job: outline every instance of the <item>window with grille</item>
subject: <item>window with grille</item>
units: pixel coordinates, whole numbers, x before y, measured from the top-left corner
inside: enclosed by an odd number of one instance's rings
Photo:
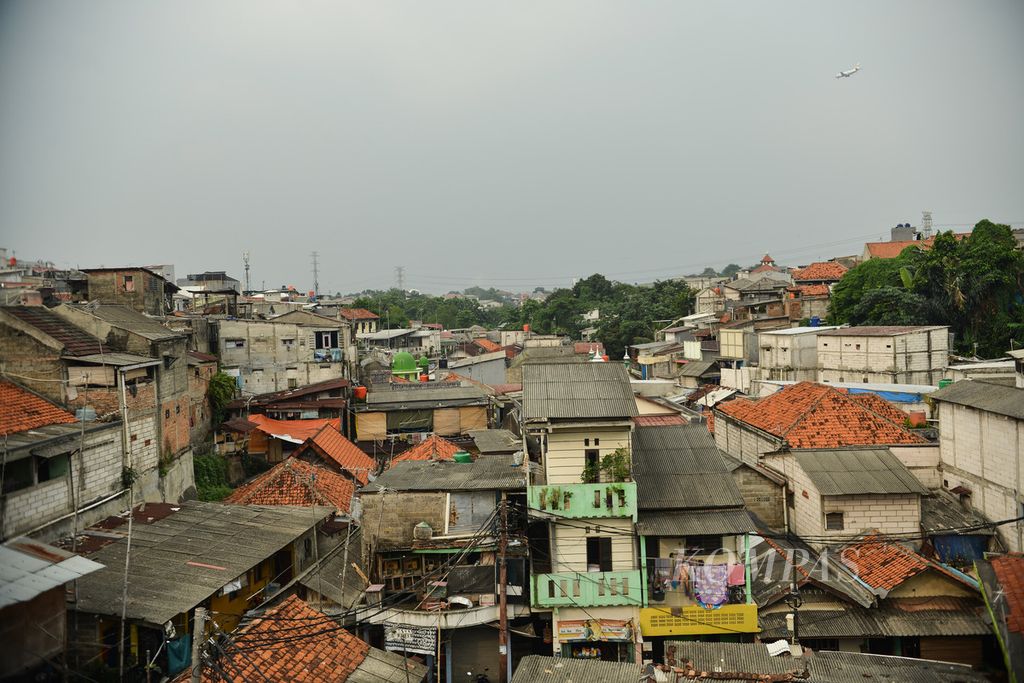
[[[826,530],[833,530],[838,531],[844,529],[844,514],[841,512],[832,512],[825,515],[825,526]]]

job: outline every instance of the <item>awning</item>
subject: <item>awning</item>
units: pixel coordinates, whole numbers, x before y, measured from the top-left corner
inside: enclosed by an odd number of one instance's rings
[[[636,527],[638,534],[645,536],[671,536],[728,535],[748,533],[756,533],[757,529],[748,513],[742,509],[733,508],[718,510],[691,510],[639,511]]]

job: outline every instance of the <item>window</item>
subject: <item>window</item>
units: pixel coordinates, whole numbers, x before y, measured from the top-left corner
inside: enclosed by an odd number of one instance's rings
[[[245,339],[225,339],[225,349],[240,349],[245,347]]]
[[[129,275],[123,275],[123,285],[124,291],[129,292],[135,292],[134,280],[133,276]]]
[[[599,446],[600,444],[600,440],[599,438],[595,438],[594,440],[594,444],[595,446]]]
[[[685,546],[688,552],[702,554],[710,554],[723,548],[722,536],[716,535],[699,535],[697,536],[688,536],[685,540]]]
[[[600,463],[600,454],[598,450],[591,449],[585,451],[585,473],[588,479],[587,483],[598,483],[600,475],[599,469]]]
[[[320,331],[316,333],[315,339],[316,349],[329,349],[338,348],[338,331]]]
[[[787,491],[786,496],[786,503],[788,508],[795,508],[795,493],[792,491]]]
[[[856,350],[860,350],[861,346],[861,344],[855,344],[855,348]]]
[[[611,543],[612,539],[609,537],[589,537],[587,540],[587,571],[598,571],[607,572],[612,570],[612,556]]]
[[[584,445],[585,447],[589,447],[590,445],[590,440],[589,438],[585,438],[584,441]]]
[[[825,526],[826,530],[836,531],[840,531],[844,529],[844,514],[841,512],[833,512],[825,514]]]
[[[37,484],[61,478],[67,475],[69,470],[69,454],[63,453],[48,457],[35,456],[8,462],[4,470],[3,485],[3,494],[29,488]]]
[[[294,389],[298,388],[298,382],[297,378],[288,378],[287,381],[288,389]]]
[[[290,349],[294,348],[295,344],[295,338],[291,338],[287,339],[281,339],[282,344],[285,349]]]

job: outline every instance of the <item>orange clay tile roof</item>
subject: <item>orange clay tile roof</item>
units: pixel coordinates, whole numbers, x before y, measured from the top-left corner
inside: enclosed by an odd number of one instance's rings
[[[348,320],[360,320],[379,319],[378,315],[364,308],[339,308],[339,314]]]
[[[464,449],[436,434],[432,435],[422,442],[395,457],[392,462],[413,461],[441,460],[452,461],[455,453]]]
[[[841,553],[842,560],[858,577],[861,581],[874,588],[887,593],[908,579],[930,569],[940,572],[950,579],[975,587],[969,580],[951,571],[941,564],[928,559],[899,543],[871,533],[856,543],[846,546]]]
[[[803,281],[837,281],[841,279],[848,269],[840,263],[834,262],[815,262],[805,268],[794,270],[792,274],[794,281],[798,282]]]
[[[876,242],[866,243],[866,247],[871,258],[878,258],[889,259],[898,257],[905,248],[912,246],[916,246],[925,249],[929,249],[933,240],[912,240],[910,241],[898,241]]]
[[[872,587],[888,592],[908,579],[928,569],[931,565],[927,559],[898,543],[881,539],[875,536],[867,536],[859,543],[845,547],[841,554],[844,564],[854,572],[860,580]]]
[[[687,420],[680,415],[641,415],[632,418],[637,427],[668,426],[682,425],[687,424]]]
[[[715,430],[714,417],[714,411],[710,409],[706,409],[704,413],[706,417],[706,422],[709,433],[714,434]]]
[[[1010,612],[1006,616],[1006,624],[1009,631],[1017,633],[1024,633],[1024,556],[1016,555],[1007,555],[991,559],[991,565],[1007,603]]]
[[[894,423],[902,425],[909,419],[909,415],[876,394],[872,393],[859,393],[857,394],[848,394],[849,397],[865,406],[872,411]]]
[[[257,429],[271,436],[300,443],[313,436],[325,426],[330,425],[336,429],[340,429],[340,418],[328,419],[278,420],[260,414],[254,414],[247,417],[247,421],[255,424]]]
[[[232,642],[217,659],[222,674],[204,665],[202,675],[203,683],[220,683],[226,679],[234,683],[247,683],[251,681],[266,681],[272,683],[299,682],[346,681],[365,660],[370,649],[368,644],[341,628],[336,622],[293,595],[237,631]],[[179,683],[189,681],[190,672],[187,668],[175,681]]]
[[[376,471],[376,464],[374,460],[341,434],[337,429],[330,425],[326,425],[294,452],[293,457],[310,450],[314,452],[327,462],[351,474],[360,484],[364,485],[368,483],[370,473]]]
[[[850,446],[886,445],[928,443],[924,438],[905,429],[902,420],[895,422],[891,413],[881,414],[871,408],[880,408],[854,399],[833,387],[809,382],[799,382],[761,399],[737,399],[715,408],[724,416],[751,426],[781,439],[792,449],[814,449]]]
[[[772,272],[783,272],[783,270],[767,263],[763,263],[750,271],[751,273]]]
[[[0,437],[54,424],[65,424],[77,422],[74,415],[14,384],[6,381],[0,381]]]
[[[486,338],[476,338],[472,342],[487,352],[494,352],[501,351],[502,347],[498,344]]]
[[[821,296],[830,294],[829,286],[826,284],[816,284],[814,285],[798,285],[786,288],[789,291],[799,293],[802,297],[813,296]]]
[[[234,504],[257,505],[287,505],[308,507],[312,505],[329,506],[346,513],[350,510],[352,497],[355,491],[355,484],[348,478],[328,468],[314,465],[293,457],[289,458],[236,489],[223,502]]]

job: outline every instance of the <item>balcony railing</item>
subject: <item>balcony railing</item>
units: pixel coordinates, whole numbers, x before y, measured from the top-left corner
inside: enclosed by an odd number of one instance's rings
[[[637,507],[636,482],[625,482],[608,483],[537,485],[528,487],[529,508],[568,518],[596,518],[629,517],[636,521]]]
[[[587,607],[633,605],[640,606],[643,602],[642,573],[638,570],[612,572],[567,572],[533,575],[532,603],[534,607],[560,607],[571,606]]]

